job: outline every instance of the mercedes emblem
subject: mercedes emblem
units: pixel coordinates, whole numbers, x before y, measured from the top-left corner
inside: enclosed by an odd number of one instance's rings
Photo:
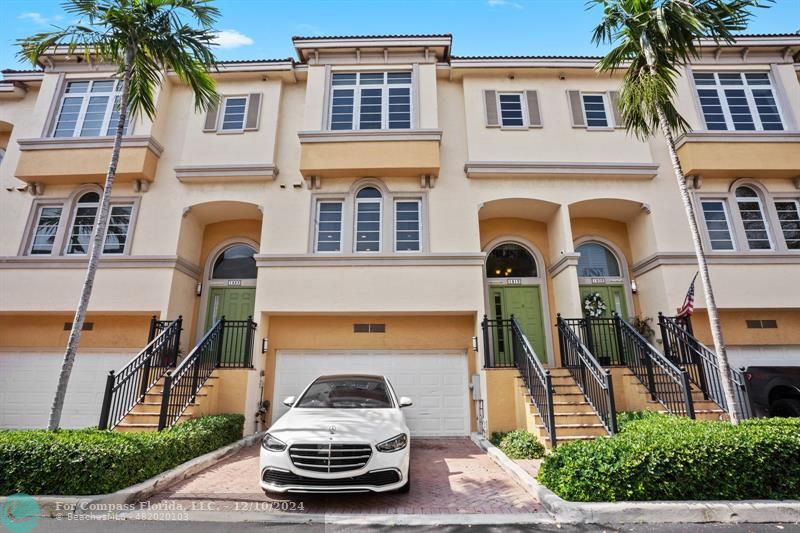
[[[336,432],[336,426],[334,425],[332,425],[328,427],[330,433],[333,434]]]

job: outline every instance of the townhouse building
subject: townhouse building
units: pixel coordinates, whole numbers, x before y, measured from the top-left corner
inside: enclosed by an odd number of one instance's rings
[[[466,57],[453,55],[451,35],[294,37],[296,58],[221,62],[215,74],[221,104],[205,113],[195,112],[190,91],[168,72],[157,96],[157,118],[133,116],[127,125],[103,252],[64,414],[65,425],[150,429],[205,412],[243,412],[249,432],[282,414],[284,397],[296,394],[313,378],[327,373],[386,373],[399,393],[414,398],[406,416],[415,435],[454,435],[528,427],[548,441],[597,436],[613,430],[614,411],[650,408],[709,418],[726,416],[713,363],[703,345],[711,342],[702,289],[698,282],[691,328],[673,318],[697,269],[690,233],[663,138],[640,140],[625,132],[616,106],[622,75],[597,74],[595,57]],[[701,58],[681,70],[677,106],[693,129],[678,138],[678,153],[691,186],[733,365],[797,361],[800,355],[800,39],[797,35],[752,35],[727,46],[703,42]],[[113,67],[55,50],[36,71],[6,70],[0,86],[0,370],[0,427],[44,427],[74,310],[83,281],[88,245],[110,154],[119,90]],[[629,324],[650,317],[653,334]]]

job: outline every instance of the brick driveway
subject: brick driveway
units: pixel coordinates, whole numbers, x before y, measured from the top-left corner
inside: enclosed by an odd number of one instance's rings
[[[265,496],[259,486],[259,446],[250,446],[214,466],[156,495],[150,500],[151,504],[176,504],[185,509],[221,511],[289,511],[307,513],[338,514],[350,513],[381,514],[517,513],[544,512],[538,502],[499,467],[468,438],[451,439],[416,439],[412,441],[411,489],[409,494],[298,494]]]

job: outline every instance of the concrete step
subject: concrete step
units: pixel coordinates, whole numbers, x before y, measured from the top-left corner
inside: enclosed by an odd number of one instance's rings
[[[596,424],[556,424],[556,439],[559,440],[563,437],[574,437],[593,438],[603,436],[607,436],[608,434],[603,425],[598,423]],[[547,435],[545,428],[537,425],[537,429],[539,430],[539,435],[543,437]]]

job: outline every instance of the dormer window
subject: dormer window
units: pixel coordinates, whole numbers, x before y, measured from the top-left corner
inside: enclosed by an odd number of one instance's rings
[[[361,130],[410,129],[412,125],[412,73],[408,71],[396,72],[367,72],[353,73],[339,72],[333,73],[331,80],[330,123],[330,130]]]

